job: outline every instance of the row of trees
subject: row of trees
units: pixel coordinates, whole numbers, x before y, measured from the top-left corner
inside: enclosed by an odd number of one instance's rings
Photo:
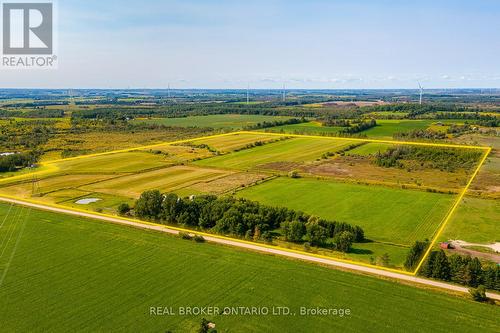
[[[495,264],[487,265],[483,266],[479,259],[468,256],[463,256],[455,254],[448,257],[443,250],[431,252],[419,273],[426,277],[438,279],[446,281],[450,281],[472,287],[476,287],[483,285],[489,289],[500,291],[500,267]]]
[[[348,127],[342,129],[339,133],[342,135],[349,135],[361,132],[373,127],[377,126],[376,120],[374,119],[370,119],[370,120],[357,123],[353,123]]]
[[[316,246],[334,248],[345,253],[349,251],[353,242],[361,242],[365,240],[363,228],[342,222],[324,220],[314,216],[309,216],[306,221],[300,219],[293,221],[286,221],[281,224],[283,237],[287,241],[298,243],[307,242],[311,245]]]
[[[3,118],[56,118],[60,118],[64,116],[64,110],[44,109],[33,109],[28,111],[10,110],[6,110],[0,109],[0,117]]]
[[[9,104],[9,107],[18,108],[43,108],[47,106],[62,106],[69,105],[69,101],[55,100],[38,100],[33,102],[19,103],[15,103]]]
[[[27,167],[33,164],[39,159],[40,153],[36,151],[24,153],[18,153],[4,156],[0,156],[0,172],[10,172],[15,171],[22,168]]]
[[[17,117],[18,118],[59,118],[64,116],[64,110],[48,109],[35,109],[27,111],[13,110],[8,110],[0,109],[0,117],[11,118]]]
[[[360,109],[364,112],[398,112],[405,113],[407,118],[415,118],[422,115],[429,113],[446,112],[459,112],[470,111],[467,108],[450,104],[441,104],[437,103],[420,105],[415,103],[397,103],[395,104],[387,104],[371,106],[363,107]]]
[[[444,132],[431,130],[427,129],[416,129],[411,131],[394,133],[393,138],[400,140],[416,139],[437,140],[441,140],[446,138],[446,134]]]
[[[278,230],[282,231],[283,238],[288,241],[299,243],[307,242],[311,245],[333,248],[347,252],[350,248],[353,242],[360,242],[364,240],[364,232],[362,228],[345,223],[320,219],[310,215],[285,208],[279,208],[262,205],[257,202],[229,197],[218,197],[210,195],[197,196],[193,198],[182,198],[173,193],[163,194],[156,190],[150,190],[142,193],[135,205],[135,215],[140,218],[173,224],[178,224],[222,234],[228,234],[249,239],[270,241],[274,238],[279,236]]]
[[[454,113],[446,112],[444,113],[439,113],[436,115],[436,119],[455,119],[472,120],[472,122],[478,125],[488,127],[500,127],[500,116],[496,115],[490,115],[478,112],[470,113],[471,112],[463,113]]]
[[[278,137],[272,140],[264,141],[259,140],[255,142],[247,144],[245,146],[238,148],[234,149],[234,152],[237,152],[243,150],[250,149],[255,147],[264,146],[264,145],[277,142],[287,140],[290,138],[288,137]]]
[[[346,152],[347,152],[361,146],[366,144],[366,142],[360,142],[362,143],[358,143],[352,144],[340,150],[334,152],[330,151],[323,153],[321,157],[323,159],[328,159],[328,158],[336,155],[337,154],[341,156],[344,156]]]
[[[264,145],[277,142],[287,140],[290,138],[288,137],[277,137],[277,138],[270,140],[266,141],[262,141],[260,140],[250,143],[247,144],[241,147],[235,149],[232,151],[236,152],[257,147],[264,146]],[[201,143],[201,144],[196,143],[192,142],[187,142],[183,144],[183,145],[195,148],[204,149],[206,149],[211,152],[217,155],[222,154],[224,153],[217,150],[217,149],[206,144]],[[154,152],[156,151],[151,151]]]
[[[346,119],[338,119],[330,116],[325,118],[321,121],[321,122],[323,126],[336,127],[347,127],[351,126],[350,120]]]
[[[138,117],[183,117],[222,114],[244,114],[259,115],[282,116],[291,116],[299,119],[303,117],[314,117],[320,114],[312,108],[299,108],[289,105],[285,105],[278,103],[266,103],[249,104],[223,103],[180,103],[164,105],[156,105],[151,107],[139,106],[134,107],[117,105],[113,107],[104,106],[90,109],[82,109],[72,112],[72,119],[132,119]]]
[[[267,121],[244,127],[245,130],[250,130],[267,128],[271,127],[287,125],[296,124],[307,122],[307,118],[301,117],[303,118],[293,118],[285,120]]]

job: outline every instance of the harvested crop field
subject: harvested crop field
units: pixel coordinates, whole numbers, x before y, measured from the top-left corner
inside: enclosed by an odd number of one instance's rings
[[[262,134],[241,133],[237,133],[229,136],[222,136],[213,138],[209,138],[196,140],[191,141],[192,144],[198,145],[203,144],[207,145],[211,148],[224,153],[244,148],[257,142],[265,143],[269,142],[283,139],[275,136]]]
[[[185,187],[201,181],[207,181],[230,174],[231,173],[223,170],[210,169],[188,166],[172,166],[174,167],[165,168],[147,172],[120,177],[106,181],[101,182],[88,186],[81,187],[84,190],[93,191],[110,194],[115,194],[127,197],[138,198],[142,192],[146,190],[157,189],[163,192],[172,192],[179,188]]]
[[[230,174],[226,176],[206,181],[201,181],[189,186],[185,189],[191,189],[199,193],[218,194],[222,194],[227,192],[233,190],[249,186],[259,181],[265,180],[270,175],[247,172],[236,173]]]

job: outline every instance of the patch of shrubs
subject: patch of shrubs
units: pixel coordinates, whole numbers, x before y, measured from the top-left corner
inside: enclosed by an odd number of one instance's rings
[[[446,134],[444,132],[431,130],[427,129],[417,129],[411,131],[395,133],[393,136],[393,138],[401,140],[416,139],[441,140],[446,138]]]
[[[469,292],[473,300],[477,301],[478,302],[484,302],[488,300],[487,296],[486,295],[486,288],[482,285],[481,285],[476,288],[469,288]]]
[[[199,235],[194,235],[193,240],[196,242],[201,243],[205,242],[205,240],[203,236]]]
[[[343,128],[339,133],[341,135],[349,135],[361,132],[371,128],[377,126],[376,120],[375,119],[371,119],[366,121],[362,121],[358,123],[351,123],[350,127]]]
[[[117,208],[117,213],[120,215],[127,215],[131,210],[130,206],[126,203],[121,203]]]
[[[185,240],[191,240],[194,238],[187,232],[180,231],[178,234],[178,237]]]
[[[386,151],[377,153],[375,162],[378,166],[385,167],[394,167],[405,168],[405,162],[414,161],[419,165],[450,172],[454,172],[460,169],[470,169],[476,164],[481,156],[482,152],[474,150],[470,150],[450,148],[445,149],[433,147],[399,146],[390,148]]]
[[[185,240],[193,240],[198,243],[202,243],[206,241],[205,240],[203,236],[195,234],[193,235],[187,232],[180,231],[178,234],[178,237]]]

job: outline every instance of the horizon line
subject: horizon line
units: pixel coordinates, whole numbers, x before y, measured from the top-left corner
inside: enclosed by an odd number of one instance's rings
[[[219,90],[240,91],[284,91],[282,90],[291,91],[364,91],[368,90],[375,91],[393,91],[397,90],[414,91],[414,90],[419,91],[419,88],[341,88],[263,88],[248,88],[244,87],[240,88],[225,88],[221,87],[217,88],[189,87],[191,88],[153,87],[146,88],[136,87],[128,87],[124,88],[116,87],[57,87],[51,88],[29,87],[0,87],[0,90],[118,90],[127,91],[162,90],[166,91],[196,90],[215,91]],[[500,87],[456,87],[450,88],[440,87],[434,88],[424,88],[424,91],[458,90],[472,90],[476,91],[485,90],[500,90]]]

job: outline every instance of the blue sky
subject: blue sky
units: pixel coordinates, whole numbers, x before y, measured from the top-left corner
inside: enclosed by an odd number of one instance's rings
[[[64,0],[59,0],[58,50],[59,68],[53,71],[0,71],[0,87],[82,88],[87,87],[112,88],[157,88],[169,85],[175,88],[245,88],[248,84],[254,88],[279,88],[283,83],[290,88],[415,88],[419,80],[425,88],[458,87],[500,87],[500,1],[492,0],[460,1],[384,1],[380,0],[280,1],[194,1]]]

